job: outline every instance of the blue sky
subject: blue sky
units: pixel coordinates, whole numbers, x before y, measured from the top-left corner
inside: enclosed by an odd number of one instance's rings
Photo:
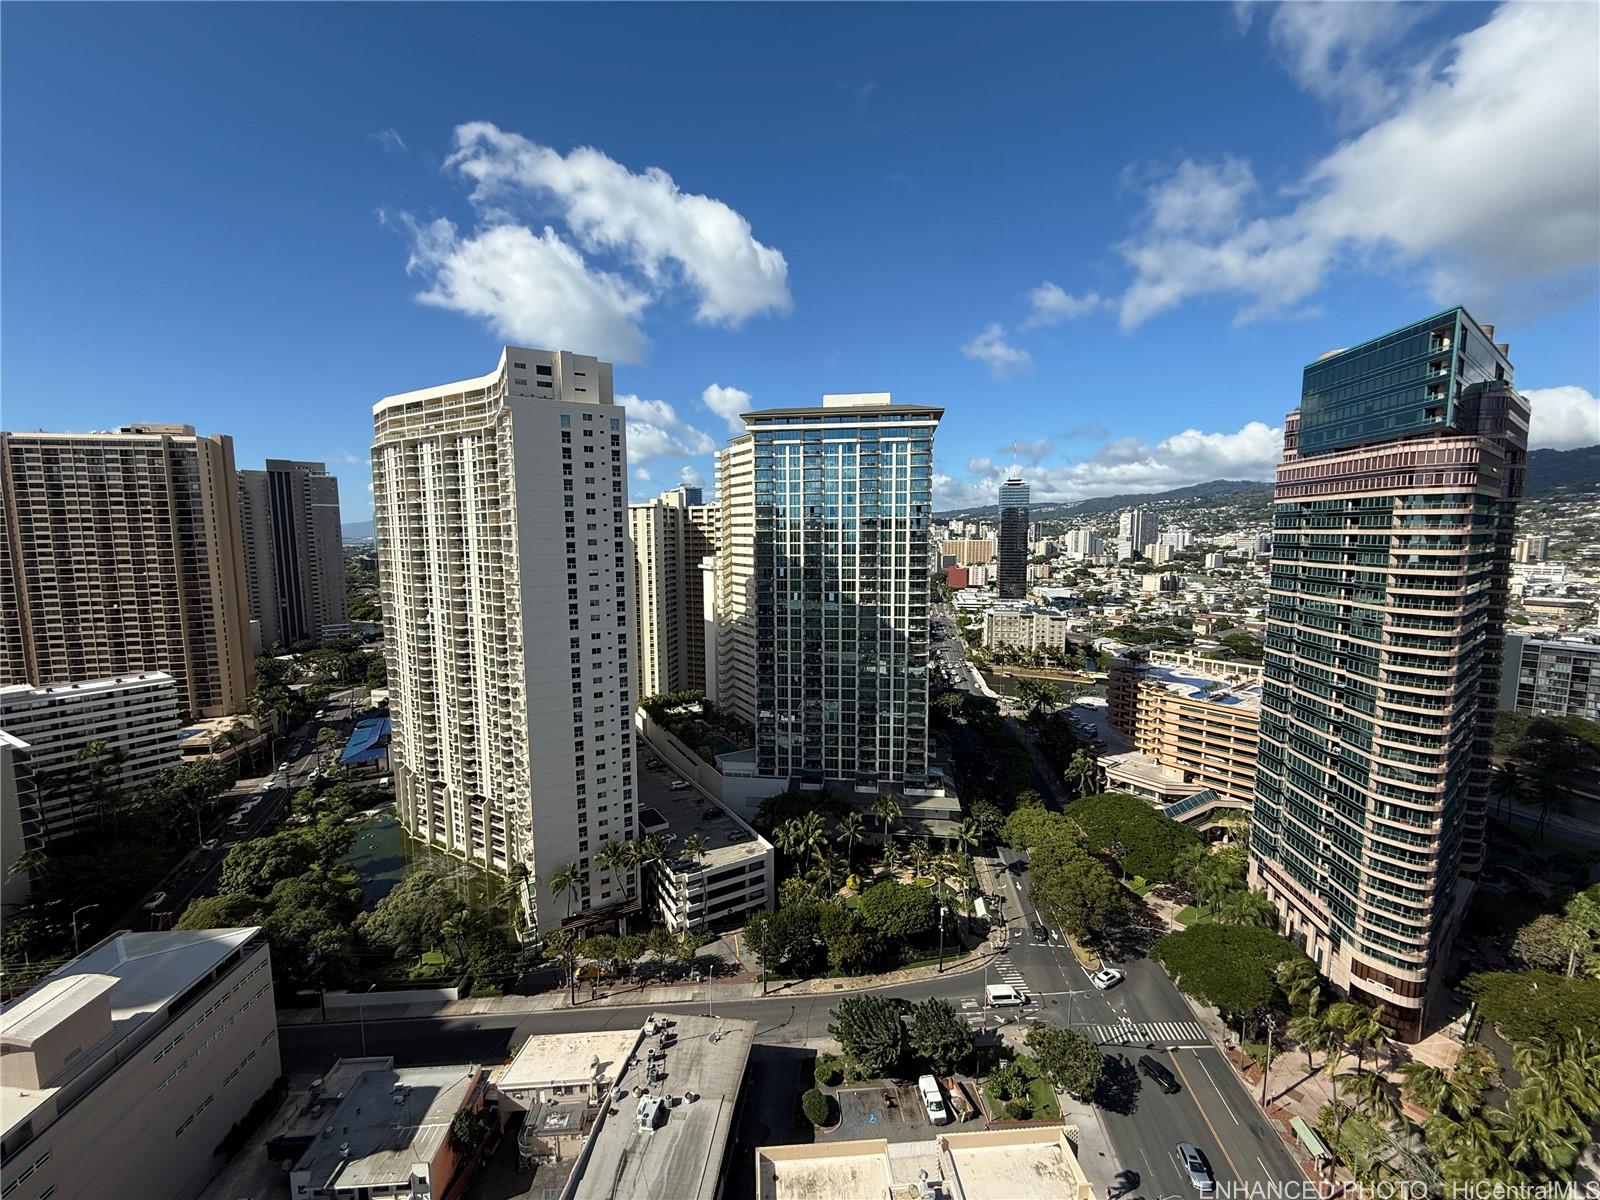
[[[1014,457],[1045,497],[1165,488],[1217,477],[1268,477],[1305,362],[1461,299],[1510,343],[1542,446],[1600,442],[1600,10],[1592,5],[705,6],[98,6],[6,4],[3,16],[3,275],[0,280],[4,428],[86,429],[139,420],[181,421],[235,435],[241,466],[272,456],[323,459],[340,475],[347,521],[367,517],[370,406],[379,396],[488,371],[504,339],[610,356],[629,408],[635,497],[703,476],[738,407],[812,402],[822,392],[882,390],[947,409],[936,451],[942,502],[983,502]]]

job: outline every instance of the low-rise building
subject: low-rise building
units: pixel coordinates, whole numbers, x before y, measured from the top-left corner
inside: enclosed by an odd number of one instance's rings
[[[1506,650],[1501,678],[1500,709],[1535,716],[1556,717],[1573,715],[1600,721],[1600,644],[1571,639],[1540,639],[1512,633],[1506,637]]]
[[[566,1200],[712,1200],[721,1194],[731,1132],[741,1100],[742,1085],[757,1024],[753,1021],[677,1014],[656,1015],[645,1024],[643,1036],[611,1093],[610,1104],[602,1106],[561,1196]]]
[[[37,790],[35,803],[21,813],[24,835],[30,848],[39,848],[76,830],[83,823],[97,817],[93,807],[84,803],[87,789],[75,778],[84,768],[93,748],[102,748],[101,763],[109,772],[108,782],[129,796],[179,760],[179,703],[175,678],[161,671],[134,674],[39,687],[16,685],[0,688],[0,727],[28,746]]]
[[[1069,1136],[1077,1131],[1061,1125],[942,1134],[926,1142],[896,1142],[893,1147],[884,1139],[763,1147],[755,1151],[755,1200],[813,1200],[817,1197],[849,1197],[853,1200],[900,1200],[904,1197],[937,1197],[942,1200],[1095,1200],[1095,1189],[1074,1154]]]
[[[492,1073],[491,1081],[503,1108],[529,1110],[553,1103],[579,1103],[590,1107],[604,1101],[617,1082],[641,1039],[641,1030],[631,1029],[531,1035],[518,1049],[512,1060]]]
[[[259,928],[127,933],[111,936],[56,971],[0,1013],[0,1171],[8,1197],[157,1197],[186,1200],[200,1192],[219,1165],[215,1148],[280,1074],[269,951]]]
[[[774,848],[742,820],[692,787],[676,791],[646,783],[639,815],[640,836],[658,835],[669,843],[666,859],[652,865],[650,888],[663,923],[672,931],[726,928],[742,924],[750,912],[775,905],[776,874]],[[698,835],[704,852],[698,860],[686,853],[687,840]]]
[[[1043,649],[1062,650],[1068,645],[1069,619],[1066,613],[1051,607],[1027,604],[994,605],[983,613],[983,644],[986,648],[1009,647],[1025,650]]]
[[[357,1067],[325,1128],[302,1155],[289,1175],[290,1200],[374,1200],[377,1196],[399,1200],[434,1200],[447,1195],[464,1160],[449,1138],[451,1123],[459,1112],[478,1113],[489,1091],[487,1068],[472,1064],[395,1069],[392,1057],[375,1057],[362,1060],[342,1060],[338,1067]]]
[[[1259,730],[1261,688],[1258,677],[1233,682],[1181,668],[1122,660],[1111,666],[1107,686],[1109,724],[1134,741],[1137,753],[1102,759],[1109,785],[1167,806],[1207,789],[1217,794],[1217,807],[1249,807],[1253,798]]]

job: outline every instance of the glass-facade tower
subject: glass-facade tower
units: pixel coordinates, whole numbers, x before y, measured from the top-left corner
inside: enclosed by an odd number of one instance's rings
[[[1019,478],[1012,477],[1003,482],[998,491],[999,527],[997,546],[997,579],[998,593],[1002,598],[1015,599],[1025,598],[1027,590],[1029,505],[1030,501],[1030,486]]]
[[[1482,860],[1490,745],[1501,665],[1512,526],[1524,472],[1529,407],[1513,389],[1508,351],[1462,309],[1453,309],[1357,347],[1325,356],[1305,369],[1301,406],[1286,422],[1284,456],[1277,472],[1261,726],[1251,850],[1251,880],[1278,904],[1286,933],[1300,942],[1334,984],[1382,1010],[1382,1020],[1404,1041],[1424,1034],[1428,997],[1446,954]]]
[[[904,784],[919,785],[927,780],[928,530],[931,517],[932,444],[942,409],[891,404],[888,394],[825,396],[821,407],[768,410],[745,414],[754,460],[754,617],[757,753],[759,774],[809,781],[840,780],[863,792]]]

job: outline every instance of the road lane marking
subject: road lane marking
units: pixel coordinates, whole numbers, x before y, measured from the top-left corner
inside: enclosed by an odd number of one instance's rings
[[[1217,1091],[1219,1100],[1222,1102],[1225,1109],[1233,1120],[1237,1127],[1240,1123],[1237,1117],[1233,1112],[1226,1100],[1222,1096],[1222,1091],[1220,1087],[1216,1082],[1203,1060],[1200,1060],[1197,1054],[1197,1060],[1205,1073],[1210,1080]]]
[[[1243,1185],[1245,1181],[1242,1174],[1233,1161],[1204,1108],[1196,1098],[1191,1084],[1183,1070],[1177,1053],[1171,1053],[1170,1058],[1184,1084],[1184,1092],[1200,1114],[1212,1136],[1218,1149],[1228,1164],[1238,1182]]]

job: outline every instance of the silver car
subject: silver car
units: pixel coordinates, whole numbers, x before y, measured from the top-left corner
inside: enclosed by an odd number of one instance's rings
[[[1189,1143],[1178,1143],[1175,1152],[1181,1166],[1186,1172],[1192,1185],[1201,1196],[1211,1196],[1215,1191],[1215,1182],[1211,1167],[1205,1155],[1195,1146]]]

